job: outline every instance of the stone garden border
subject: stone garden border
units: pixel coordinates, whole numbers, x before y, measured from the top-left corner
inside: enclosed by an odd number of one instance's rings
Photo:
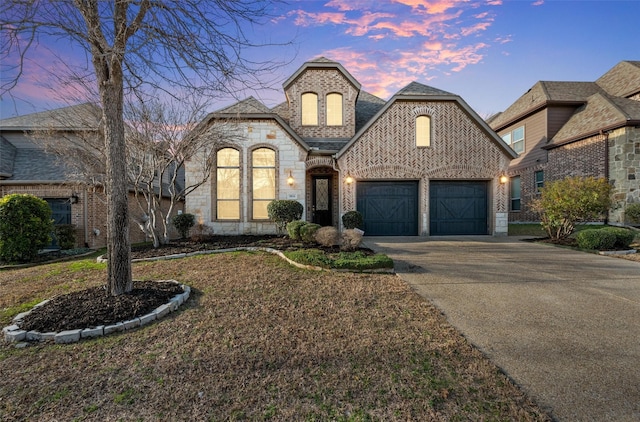
[[[34,306],[31,310],[16,315],[13,319],[13,324],[3,328],[4,341],[13,342],[26,345],[27,344],[18,342],[52,341],[57,344],[75,343],[83,339],[103,336],[116,332],[120,332],[140,327],[162,318],[171,312],[175,311],[184,303],[188,300],[191,290],[189,286],[182,284],[175,280],[158,280],[158,282],[172,282],[181,286],[184,292],[176,295],[170,299],[168,303],[161,305],[154,310],[147,314],[133,319],[106,326],[102,325],[97,327],[44,333],[21,330],[20,325],[25,316],[29,314],[32,310],[47,303],[51,299],[48,299]]]

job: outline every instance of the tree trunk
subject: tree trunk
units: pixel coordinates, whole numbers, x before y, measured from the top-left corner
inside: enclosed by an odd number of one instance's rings
[[[107,221],[108,289],[111,295],[115,296],[130,292],[133,287],[131,265],[130,227],[128,203],[128,185],[126,167],[126,157],[124,123],[123,111],[122,76],[119,72],[112,72],[110,80],[102,81],[100,85],[100,91],[103,108],[105,147],[107,154],[106,167]]]

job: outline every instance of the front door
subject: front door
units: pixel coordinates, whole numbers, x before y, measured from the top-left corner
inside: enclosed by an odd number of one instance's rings
[[[332,215],[332,180],[331,176],[313,176],[312,181],[312,191],[313,195],[312,202],[312,222],[324,226],[333,226]]]

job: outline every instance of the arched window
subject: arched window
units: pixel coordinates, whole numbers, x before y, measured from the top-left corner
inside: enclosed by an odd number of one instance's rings
[[[327,95],[326,100],[326,122],[327,126],[343,126],[343,98],[342,94],[336,93],[332,93]]]
[[[256,220],[268,219],[267,205],[276,198],[276,154],[274,150],[267,148],[259,148],[252,151],[252,218]]]
[[[318,95],[315,93],[305,93],[301,95],[302,105],[302,126],[318,126]]]
[[[240,220],[240,154],[238,150],[231,148],[224,148],[217,151],[216,162],[216,219],[221,220]]]
[[[431,130],[431,120],[430,116],[421,115],[416,118],[416,146],[421,147],[426,147],[430,146]]]

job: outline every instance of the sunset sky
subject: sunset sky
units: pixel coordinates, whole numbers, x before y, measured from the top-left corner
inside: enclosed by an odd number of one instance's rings
[[[483,118],[505,109],[539,80],[593,81],[621,60],[640,60],[640,1],[468,0],[295,0],[276,8],[271,22],[252,30],[258,42],[293,39],[293,46],[266,50],[261,54],[278,55],[277,59],[293,61],[276,75],[275,91],[249,92],[271,106],[284,101],[281,83],[306,61],[321,56],[340,62],[362,85],[363,89],[386,100],[412,80],[460,95]],[[54,45],[39,46],[30,56],[20,83],[0,101],[2,118],[64,106],[50,89],[42,86],[51,79],[46,73],[56,69],[57,55],[82,54],[77,50]],[[228,105],[231,99],[221,99],[213,109]]]

